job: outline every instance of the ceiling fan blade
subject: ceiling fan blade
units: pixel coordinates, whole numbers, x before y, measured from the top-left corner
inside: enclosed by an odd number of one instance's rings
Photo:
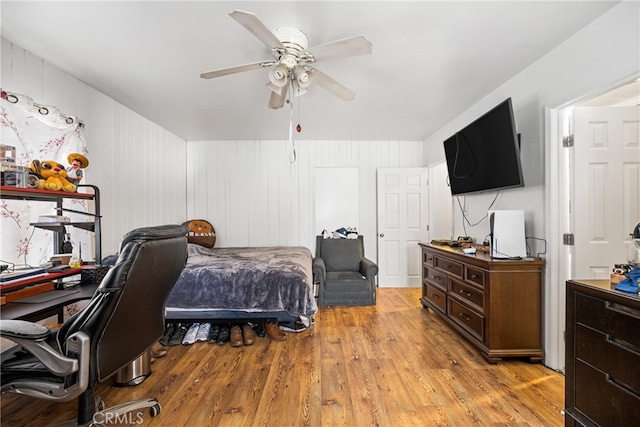
[[[228,14],[244,27],[270,49],[278,47],[284,48],[283,44],[264,23],[253,13],[239,10],[235,10]]]
[[[316,69],[309,67],[312,71],[313,77],[313,83],[318,85],[342,99],[346,101],[352,100],[355,97],[356,93],[352,90],[343,85],[328,75]]]
[[[309,49],[309,53],[311,53],[316,60],[321,60],[332,59],[371,54],[372,52],[372,44],[366,37],[361,35],[331,42],[313,47]]]
[[[283,107],[288,92],[289,84],[286,84],[282,89],[280,94],[272,91],[269,100],[268,107],[272,109],[278,109]]]
[[[205,72],[200,74],[200,78],[209,79],[223,76],[237,73],[255,70],[266,67],[272,66],[276,62],[272,61],[263,61],[259,62],[253,63],[237,66]]]

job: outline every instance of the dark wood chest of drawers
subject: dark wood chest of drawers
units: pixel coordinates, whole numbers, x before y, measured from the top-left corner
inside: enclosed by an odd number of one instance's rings
[[[594,280],[574,281],[567,281],[566,316],[566,350],[565,404],[566,412],[565,425],[570,426],[584,425],[589,426],[625,426],[640,425],[640,299],[638,295],[615,291],[608,280]]]
[[[493,260],[486,254],[479,252],[473,255],[464,254],[460,249],[421,243],[422,253],[422,304],[440,315],[456,330],[478,348],[487,361],[494,363],[505,357],[529,357],[532,362],[540,362],[543,356],[542,337],[541,280],[544,260]]]

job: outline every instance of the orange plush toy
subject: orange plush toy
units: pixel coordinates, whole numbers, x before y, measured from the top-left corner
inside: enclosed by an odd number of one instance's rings
[[[52,160],[45,160],[43,161],[35,160],[31,162],[30,168],[39,178],[39,182],[38,189],[41,189],[54,191],[75,192],[77,187],[67,180],[67,173],[64,166]]]

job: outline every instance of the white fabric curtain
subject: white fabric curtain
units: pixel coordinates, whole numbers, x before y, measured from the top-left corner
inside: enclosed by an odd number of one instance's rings
[[[29,96],[2,91],[0,118],[2,145],[15,147],[15,165],[28,167],[33,160],[52,160],[69,167],[67,157],[70,153],[87,153],[82,123],[75,117],[64,115],[55,107],[36,104]],[[37,267],[48,261],[54,252],[53,243],[53,232],[31,226],[30,223],[37,222],[40,215],[53,215],[60,214],[70,217],[72,221],[84,222],[91,220],[87,216],[65,212],[57,214],[54,204],[46,202],[3,200],[0,206],[0,236],[2,243],[0,250],[0,260],[14,264],[18,267],[25,266]],[[94,260],[93,233],[73,227],[67,227],[74,254],[82,257],[84,261]],[[88,202],[70,199],[64,201],[64,207],[83,212],[89,212]],[[88,182],[86,169],[82,184]]]

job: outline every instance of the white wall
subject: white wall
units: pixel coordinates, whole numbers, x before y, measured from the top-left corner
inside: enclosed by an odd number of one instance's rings
[[[525,188],[502,191],[494,209],[526,209],[527,235],[543,238],[545,229],[544,203],[545,165],[544,108],[558,106],[615,83],[638,72],[640,65],[640,43],[639,2],[624,2],[603,15],[507,82],[489,94],[462,114],[425,139],[425,164],[430,165],[444,160],[443,141],[462,128],[508,97],[512,97],[518,133],[521,133],[521,156]],[[495,193],[467,195],[467,204],[472,220],[483,217]],[[471,236],[482,239],[488,232],[488,225],[484,222],[476,228],[467,230]],[[456,204],[454,226],[456,235],[463,234],[461,215]]]
[[[429,234],[432,239],[455,239],[459,236],[453,236],[452,216],[453,218],[453,200],[447,183],[448,173],[447,166],[445,160],[429,166],[429,197],[430,201],[429,216]]]
[[[315,252],[315,236],[322,232],[314,228],[314,168],[319,167],[352,167],[359,169],[359,233],[365,236],[365,254],[371,259],[377,259],[376,240],[376,170],[380,167],[422,167],[422,143],[417,141],[297,141],[297,158],[294,164],[290,162],[290,147],[288,141],[189,141],[187,145],[187,171],[188,203],[187,214],[190,219],[202,218],[211,221],[217,232],[217,246],[247,246],[302,245]]]
[[[70,75],[34,56],[20,47],[2,39],[2,64],[1,85],[4,90],[28,96],[40,104],[56,106],[63,113],[76,116],[85,123],[85,133],[90,165],[85,171],[84,183],[98,185],[101,193],[101,212],[103,216],[102,250],[103,256],[116,253],[123,235],[135,227],[184,222],[186,216],[185,141],[179,138]]]
[[[557,107],[602,89],[609,89],[613,85],[638,74],[640,67],[640,2],[623,2],[590,24],[487,96],[425,140],[425,164],[431,165],[444,159],[442,141],[508,97],[512,97],[518,130],[522,135],[522,159],[525,188],[503,191],[495,204],[494,209],[524,209],[526,214],[526,235],[547,239],[546,231],[556,219],[544,217],[547,201],[545,186],[545,134],[544,107]],[[559,309],[553,299],[564,289],[564,283],[558,283],[549,273],[555,269],[553,256],[546,256],[545,301],[546,319],[550,319],[545,325],[546,365],[560,369],[563,365],[556,337],[561,336],[562,316],[558,316]],[[495,193],[466,196],[466,200],[470,217],[474,221],[484,216]],[[485,221],[476,227],[467,228],[467,234],[481,240],[488,232],[488,225]],[[454,235],[463,234],[461,214],[454,202]],[[537,243],[533,249],[534,254],[543,248]]]
[[[342,167],[316,167],[314,171],[314,229],[332,231],[342,228],[354,227],[357,229],[359,225],[359,197],[360,193],[359,184],[360,172],[358,168]]]

